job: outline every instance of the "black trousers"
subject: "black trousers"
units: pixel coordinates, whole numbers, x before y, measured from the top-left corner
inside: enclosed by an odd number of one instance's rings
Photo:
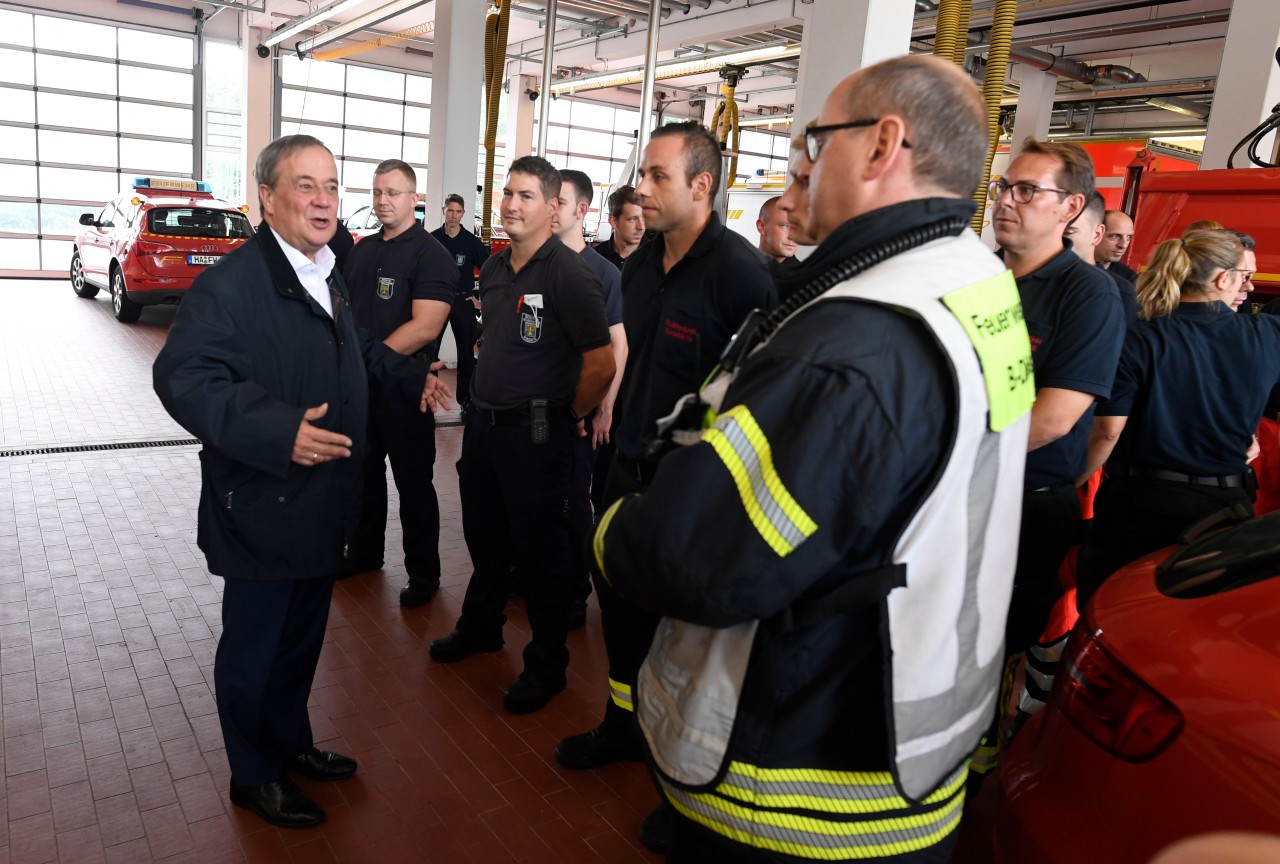
[[[325,634],[334,580],[330,579],[266,581],[226,578],[222,606],[223,631],[215,654],[214,681],[220,723],[234,783],[258,785],[280,779],[283,761],[306,751],[314,744],[306,707]]]
[[[453,332],[457,350],[456,398],[459,404],[464,405],[470,401],[470,384],[476,363],[474,352],[474,347],[477,337],[476,310],[469,301],[470,294],[455,296],[449,319],[450,326]]]
[[[524,651],[525,673],[552,681],[563,676],[568,663],[567,621],[571,605],[572,529],[570,517],[571,483],[577,451],[574,426],[566,411],[550,417],[551,433],[548,444],[532,444],[528,425],[492,425],[482,411],[470,411],[465,425],[459,479],[464,535],[474,568],[456,629],[476,639],[487,640],[499,635],[506,620],[504,610],[516,571],[526,580],[523,588],[533,638]]]
[[[1025,493],[1023,499],[1020,534],[1014,586],[1006,628],[1006,657],[1026,650],[1035,644],[1046,626],[1054,604],[1064,592],[1058,573],[1067,552],[1079,541],[1081,515],[1078,495],[1074,485],[1065,484],[1050,491]]]
[[[432,412],[420,413],[417,405],[384,395],[375,388],[371,391],[364,471],[363,495],[360,521],[350,549],[350,559],[358,565],[372,565],[383,560],[388,509],[388,496],[385,461],[389,455],[394,480],[399,494],[399,516],[403,532],[404,562],[410,582],[433,582],[440,577],[439,540],[439,505],[433,482],[435,455],[435,422]]]
[[[1094,524],[1089,539],[1080,552],[1077,570],[1077,604],[1081,610],[1098,587],[1115,572],[1139,557],[1173,544],[1181,532],[1199,520],[1233,504],[1244,504],[1252,514],[1252,498],[1245,488],[1222,488],[1138,477],[1109,477],[1100,489],[1095,502]]]
[[[601,613],[602,629],[608,662],[610,682],[630,688],[633,695],[638,672],[651,646],[660,616],[623,598],[604,579],[596,578],[594,582]],[[645,491],[648,478],[643,467],[616,454],[609,470],[604,497],[606,509],[622,497]],[[610,723],[630,723],[634,717],[634,706],[624,709],[612,695],[606,705],[605,720]]]
[[[590,427],[588,422],[588,434],[584,437],[575,435],[573,443],[575,453],[569,510],[570,523],[572,531],[570,569],[572,595],[579,603],[585,601],[591,591],[591,578],[585,557],[581,553],[592,530],[596,514],[593,510],[593,485],[598,452],[591,447]]]

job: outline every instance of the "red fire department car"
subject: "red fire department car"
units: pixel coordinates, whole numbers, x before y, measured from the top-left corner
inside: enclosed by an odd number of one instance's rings
[[[76,238],[69,274],[75,295],[92,299],[101,288],[110,291],[115,318],[124,323],[136,322],[144,306],[178,303],[197,275],[253,235],[253,228],[242,209],[214,197],[209,183],[191,180],[137,177],[129,190],[107,203],[99,214],[87,213],[79,217],[84,229]]]

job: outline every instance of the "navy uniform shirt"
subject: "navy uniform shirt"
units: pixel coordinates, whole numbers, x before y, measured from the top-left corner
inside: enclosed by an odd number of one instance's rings
[[[582,368],[582,353],[610,345],[602,285],[581,258],[553,236],[542,245],[517,273],[510,267],[511,247],[490,258],[481,269],[481,300],[484,310],[483,343],[472,383],[472,403],[481,409],[508,410],[527,406],[532,399],[544,399],[567,406],[572,401]]]
[[[473,293],[475,286],[475,269],[482,266],[489,256],[489,249],[479,238],[464,228],[460,228],[457,237],[450,237],[442,226],[430,234],[450,252],[458,271],[457,295],[468,295]]]
[[[766,258],[738,234],[727,230],[713,211],[709,223],[687,253],[669,272],[663,273],[664,236],[660,235],[630,256],[622,275],[624,325],[630,349],[618,403],[617,450],[634,461],[644,456],[646,439],[656,434],[656,421],[670,412],[681,397],[697,390],[715,367],[725,346],[752,309],[776,306],[776,294]]]
[[[1129,417],[1113,457],[1127,465],[1164,469],[1197,476],[1239,475],[1245,471],[1246,453],[1272,387],[1280,381],[1280,318],[1265,315],[1247,316],[1233,314],[1228,305],[1217,302],[1183,302],[1167,317],[1138,322],[1128,333],[1110,399],[1098,406],[1098,415]]]
[[[609,262],[588,244],[580,253],[583,261],[602,283],[603,288],[607,323],[610,328],[623,322],[621,287],[621,278],[619,269]]]
[[[1138,273],[1126,265],[1118,261],[1112,263],[1107,269],[1130,282],[1136,284]]]
[[[454,293],[455,273],[450,256],[442,246],[416,222],[391,240],[384,240],[382,231],[364,238],[348,252],[344,276],[350,292],[353,315],[357,328],[368,331],[375,339],[384,340],[399,327],[412,319],[412,300],[437,300],[452,306]],[[420,351],[434,357],[438,349],[438,340]]]
[[[1064,250],[1038,269],[1016,280],[1031,341],[1036,390],[1049,387],[1088,393],[1100,399],[1109,397],[1126,328],[1123,306],[1115,282],[1073,253],[1069,240],[1064,240]],[[1028,453],[1024,486],[1029,491],[1073,482],[1085,465],[1088,438],[1094,410],[1091,405],[1068,433],[1057,440]]]
[[[1108,275],[1117,287],[1124,311],[1126,326],[1131,326],[1138,320],[1138,308],[1135,283],[1131,281],[1113,270],[1097,265],[1100,270]]]

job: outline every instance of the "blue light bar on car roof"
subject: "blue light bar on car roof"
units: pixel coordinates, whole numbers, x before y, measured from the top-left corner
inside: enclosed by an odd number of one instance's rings
[[[198,181],[187,179],[155,178],[151,177],[134,177],[133,184],[133,189],[147,188],[157,190],[188,191],[189,192],[212,193],[211,184],[205,181]]]

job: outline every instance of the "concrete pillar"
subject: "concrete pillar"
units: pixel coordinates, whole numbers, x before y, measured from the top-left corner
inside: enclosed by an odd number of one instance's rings
[[[1280,69],[1275,58],[1280,42],[1280,4],[1272,0],[1235,0],[1232,7],[1200,166],[1201,170],[1227,167],[1228,156],[1237,143],[1271,113],[1271,109],[1280,101]],[[1258,151],[1262,158],[1270,160],[1274,146],[1274,134],[1264,140]],[[1255,167],[1242,150],[1235,160],[1235,168]]]
[[[275,137],[275,122],[273,100],[275,89],[272,57],[260,58],[254,49],[265,35],[261,32],[242,23],[240,43],[245,49],[243,53],[245,65],[243,110],[242,163],[245,167],[244,172],[245,203],[250,207],[248,215],[254,225],[260,224],[261,218],[257,190],[257,183],[253,170],[257,156]],[[241,16],[242,22],[246,22],[249,16]]]
[[[475,188],[478,182],[477,161],[478,144],[483,140],[484,119],[482,115],[483,92],[485,4],[467,0],[436,0],[431,118],[428,156],[429,166],[426,187],[427,227],[432,230],[441,223],[440,211],[445,195],[455,193],[461,194],[467,206],[462,224],[470,229],[474,214]]]
[[[536,103],[528,98],[527,91],[538,89],[539,81],[534,75],[515,75],[508,79],[506,142],[509,161],[533,153],[533,131],[535,114],[540,110],[542,96]]]
[[[1023,142],[1030,137],[1043,141],[1048,137],[1054,97],[1058,76],[1021,64],[1012,64],[1010,76],[1020,84],[1019,96],[1014,119],[1010,155],[1010,160],[1020,152]]]
[[[879,61],[908,53],[913,21],[914,4],[903,0],[815,0],[798,8],[811,10],[804,28],[796,97],[796,129],[817,116],[825,99],[838,83],[854,71]]]

